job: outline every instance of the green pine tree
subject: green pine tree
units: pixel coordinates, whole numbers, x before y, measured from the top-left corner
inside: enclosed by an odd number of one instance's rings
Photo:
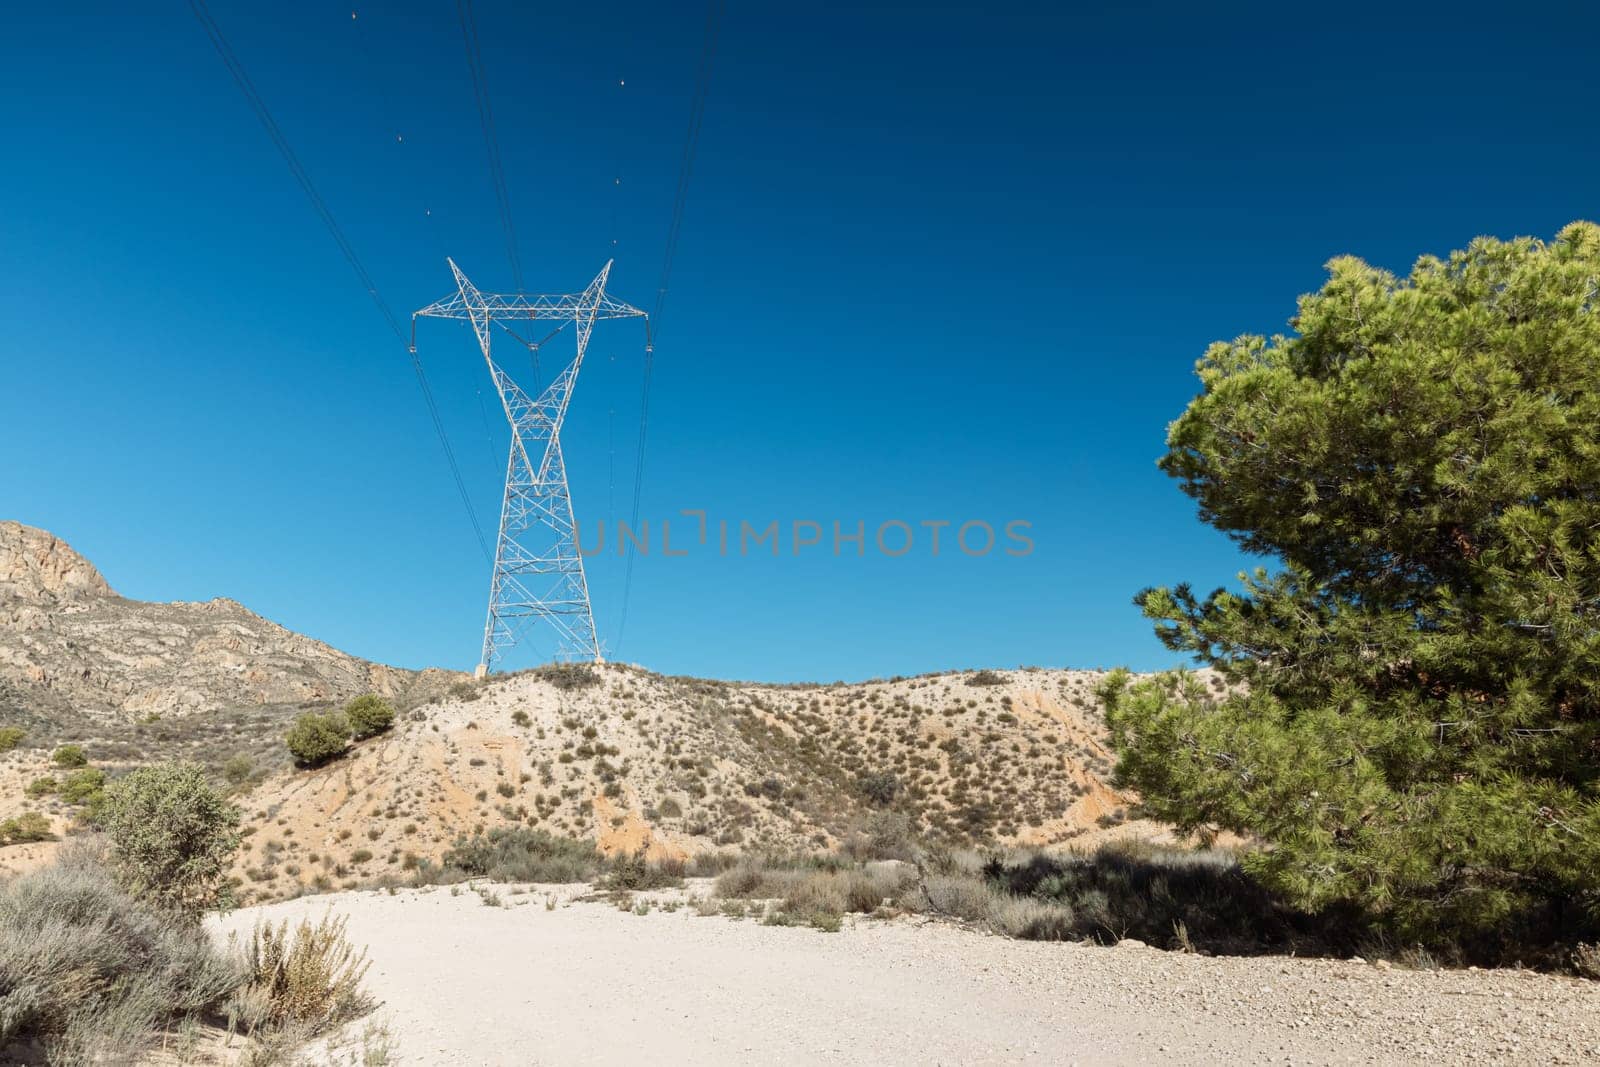
[[[1355,904],[1405,937],[1500,954],[1540,939],[1592,937],[1600,925],[1600,226],[1575,222],[1552,241],[1479,239],[1447,260],[1424,256],[1403,279],[1349,257],[1332,260],[1324,288],[1300,299],[1293,335],[1213,344],[1196,367],[1204,389],[1172,427],[1162,467],[1197,501],[1202,518],[1282,567],[1245,576],[1243,591],[1197,596],[1186,585],[1145,590],[1135,598],[1166,645],[1218,670],[1222,686],[1185,672],[1130,685],[1124,674],[1106,688],[1121,780],[1141,791],[1147,810],[1190,830],[1231,830],[1265,840],[1246,862],[1263,882],[1305,908]]]

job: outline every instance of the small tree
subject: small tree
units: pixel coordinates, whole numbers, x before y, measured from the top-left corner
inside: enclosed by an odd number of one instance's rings
[[[344,707],[344,713],[356,739],[363,739],[391,729],[395,718],[395,709],[389,702],[374,694],[366,694],[353,699]]]
[[[199,763],[170,762],[140,768],[106,787],[100,820],[112,844],[112,863],[132,894],[149,899],[176,911],[195,914],[219,901],[227,864],[239,842],[240,812],[211,788]]]
[[[67,744],[57,748],[51,756],[55,764],[64,768],[76,768],[85,766],[88,762],[88,758],[82,746],[77,744]]]
[[[296,763],[303,767],[312,767],[320,765],[343,753],[348,746],[351,730],[349,723],[341,713],[322,714],[314,712],[306,712],[298,717],[285,737],[285,742]]]

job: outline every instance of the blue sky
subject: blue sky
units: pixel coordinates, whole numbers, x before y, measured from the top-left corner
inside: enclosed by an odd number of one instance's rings
[[[1151,583],[1226,584],[1245,562],[1155,467],[1170,422],[1196,390],[1191,366],[1210,340],[1281,329],[1330,256],[1350,252],[1396,270],[1482,234],[1549,236],[1570,219],[1596,216],[1598,72],[1584,47],[1600,27],[1587,6],[1346,8],[1338,18],[1272,6],[1117,5],[1104,10],[738,5],[726,13],[656,358],[641,516],[657,524],[687,507],[750,523],[932,521],[1031,522],[1031,556],[929,554],[925,537],[905,556],[660,557],[636,560],[627,629],[617,641],[624,566],[614,555],[590,560],[597,623],[614,656],[668,672],[777,680],[855,678],[966,666],[1171,664],[1129,598]],[[0,48],[0,440],[0,515],[52,529],[99,564],[120,593],[145,600],[235,598],[281,623],[379,661],[469,668],[476,662],[488,576],[408,364],[183,3],[12,11]],[[243,5],[219,0],[211,9],[388,302],[402,315],[450,292],[449,254],[486,290],[513,288],[453,4]],[[479,0],[476,13],[528,287],[575,291],[614,255],[613,293],[648,307],[657,287],[706,12],[693,5],[528,6]],[[580,522],[629,516],[639,414],[642,334],[631,322],[598,329],[563,438]],[[495,522],[505,440],[482,362],[462,324],[425,323],[419,347],[482,523]]]

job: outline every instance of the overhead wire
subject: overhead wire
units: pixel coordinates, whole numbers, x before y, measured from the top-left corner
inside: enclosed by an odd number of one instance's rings
[[[471,0],[458,0],[456,5],[488,158],[489,168],[515,286],[519,293],[525,291],[525,286],[508,191],[492,110],[486,75]]]
[[[704,30],[702,48],[680,166],[654,311],[646,321],[646,345],[640,407],[641,411],[630,528],[638,530],[648,434],[650,393],[652,384],[654,346],[659,337],[659,323],[669,289],[672,270],[708,94],[720,27],[721,0],[709,0]],[[622,598],[614,650],[620,650],[628,616],[635,554],[627,553]]]
[[[203,0],[190,0],[191,9],[225,66],[327,230],[396,338],[408,348],[416,377],[464,508],[486,561],[492,557],[422,365],[398,319],[381,293],[310,177]]]

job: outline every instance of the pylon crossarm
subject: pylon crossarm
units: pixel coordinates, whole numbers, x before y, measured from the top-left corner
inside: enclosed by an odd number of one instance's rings
[[[648,316],[645,311],[605,294],[603,278],[610,268],[610,262],[597,280],[599,290],[593,282],[583,293],[565,294],[486,294],[473,287],[452,260],[450,265],[458,283],[458,291],[416,312],[419,317],[466,319],[475,323],[481,317],[497,320],[541,320],[616,319]]]

